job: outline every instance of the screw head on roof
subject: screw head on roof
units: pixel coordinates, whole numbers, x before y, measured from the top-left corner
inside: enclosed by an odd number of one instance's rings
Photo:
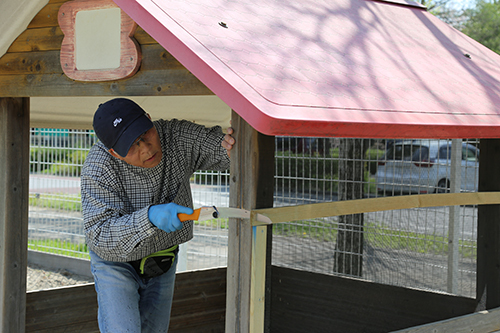
[[[467,53],[465,53],[464,56],[469,59],[471,59],[471,55]]]
[[[226,23],[221,21],[222,22],[217,23],[222,27],[225,28],[229,28],[228,27]]]

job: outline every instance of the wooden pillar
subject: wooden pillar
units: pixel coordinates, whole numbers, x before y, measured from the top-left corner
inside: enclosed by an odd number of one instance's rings
[[[478,205],[478,212],[477,251],[477,292],[478,310],[489,309],[500,307],[500,205]],[[480,144],[479,181],[479,192],[500,191],[500,139],[481,139]]]
[[[227,288],[226,323],[226,332],[237,333],[260,332],[269,331],[269,317],[266,312],[269,308],[270,281],[271,227],[252,227],[249,220],[231,219],[229,225]],[[274,137],[260,134],[233,111],[232,122],[236,144],[231,153],[231,167],[230,206],[245,209],[268,208],[273,207],[274,163]]]
[[[0,98],[0,267],[1,271],[0,278],[0,331],[5,332],[25,332],[26,296],[27,254],[29,176],[29,98]]]

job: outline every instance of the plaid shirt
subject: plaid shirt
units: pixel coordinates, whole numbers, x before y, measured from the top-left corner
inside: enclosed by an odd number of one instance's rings
[[[227,170],[229,166],[229,159],[225,150],[221,145],[224,135],[219,127],[208,128],[186,121],[171,120],[171,121],[160,120],[154,122],[160,138],[163,154],[160,164],[153,168],[143,168],[130,165],[112,156],[101,142],[96,143],[91,149],[84,163],[81,178],[81,192],[84,226],[88,247],[104,260],[122,262],[140,259],[150,254],[190,240],[193,236],[193,221],[185,222],[183,229],[172,233],[167,233],[157,228],[148,220],[148,210],[151,205],[173,202],[180,205],[191,207],[193,206],[189,179],[196,170]]]

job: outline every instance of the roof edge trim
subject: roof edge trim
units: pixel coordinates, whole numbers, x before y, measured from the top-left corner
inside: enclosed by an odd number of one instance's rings
[[[422,9],[427,10],[427,6],[411,0],[369,0],[367,1],[380,2],[390,3],[392,4],[406,6]]]

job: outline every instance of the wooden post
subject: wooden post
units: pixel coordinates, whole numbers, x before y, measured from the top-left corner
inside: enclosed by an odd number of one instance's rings
[[[27,253],[29,177],[29,98],[0,98],[0,265],[1,269],[0,280],[0,331],[5,332],[25,332],[26,297]]]
[[[476,292],[478,304],[477,310],[491,309],[500,306],[500,205],[478,205],[478,212],[477,251],[477,287]],[[479,192],[500,191],[500,173],[498,168],[500,161],[500,139],[481,139],[480,144],[479,181]]]
[[[460,210],[460,206],[455,205],[449,207],[448,248],[448,260],[447,283],[447,290],[449,293],[456,294],[458,293],[459,243],[460,233],[459,235]],[[460,193],[461,189],[462,151],[462,139],[452,139],[451,152],[450,186],[450,193]]]
[[[269,329],[269,316],[265,315],[270,299],[268,295],[270,280],[266,275],[270,273],[271,235],[272,227],[252,227],[249,220],[230,219],[229,226],[226,319],[226,332],[238,333],[257,332],[263,332]],[[236,144],[231,153],[231,167],[230,206],[247,209],[266,208],[273,207],[274,161],[274,137],[263,135],[256,131],[233,111],[232,118],[232,126],[235,131]]]

